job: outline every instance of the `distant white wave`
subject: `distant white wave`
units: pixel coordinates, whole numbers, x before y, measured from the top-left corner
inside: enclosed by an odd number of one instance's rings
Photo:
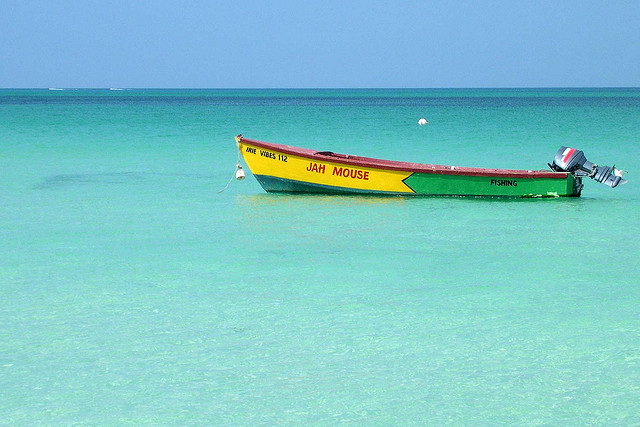
[[[53,91],[62,91],[66,89],[61,88],[50,88],[52,87],[48,88],[48,90]]]

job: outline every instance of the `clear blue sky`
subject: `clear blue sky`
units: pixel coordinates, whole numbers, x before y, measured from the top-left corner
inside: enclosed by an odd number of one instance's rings
[[[302,0],[148,1],[0,0],[0,87],[169,87],[174,88],[423,87],[525,87],[640,86],[640,0],[618,1],[426,1]]]

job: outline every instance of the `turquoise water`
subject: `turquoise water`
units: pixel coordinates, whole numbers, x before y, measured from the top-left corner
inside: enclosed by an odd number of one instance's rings
[[[0,90],[0,425],[194,424],[199,425],[295,424],[434,425],[529,425],[640,425],[640,223],[640,89],[483,90]],[[388,198],[266,195],[251,175],[219,194],[233,173],[237,156],[233,136],[237,135],[323,150],[416,162],[528,169],[545,168],[561,144],[582,149],[591,161],[627,169],[629,184],[613,189],[589,180],[579,199],[511,200],[448,198]],[[431,124],[417,126],[420,116]]]

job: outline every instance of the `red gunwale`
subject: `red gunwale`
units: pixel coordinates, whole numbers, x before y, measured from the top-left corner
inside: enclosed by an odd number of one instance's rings
[[[484,176],[514,178],[541,178],[566,179],[568,172],[538,171],[462,167],[456,166],[451,170],[452,166],[436,165],[387,160],[364,157],[334,153],[330,154],[321,154],[326,152],[318,151],[281,144],[252,140],[238,135],[240,142],[266,149],[315,160],[319,160],[359,167],[365,167],[419,173],[476,176]]]

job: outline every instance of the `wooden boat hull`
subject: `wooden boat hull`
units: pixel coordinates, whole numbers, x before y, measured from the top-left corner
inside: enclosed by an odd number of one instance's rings
[[[285,145],[247,139],[240,135],[235,139],[245,162],[265,191],[291,193],[326,193],[419,196],[476,196],[499,197],[542,197],[579,196],[581,186],[572,174],[564,172],[491,169],[433,165],[392,161],[311,150]]]

